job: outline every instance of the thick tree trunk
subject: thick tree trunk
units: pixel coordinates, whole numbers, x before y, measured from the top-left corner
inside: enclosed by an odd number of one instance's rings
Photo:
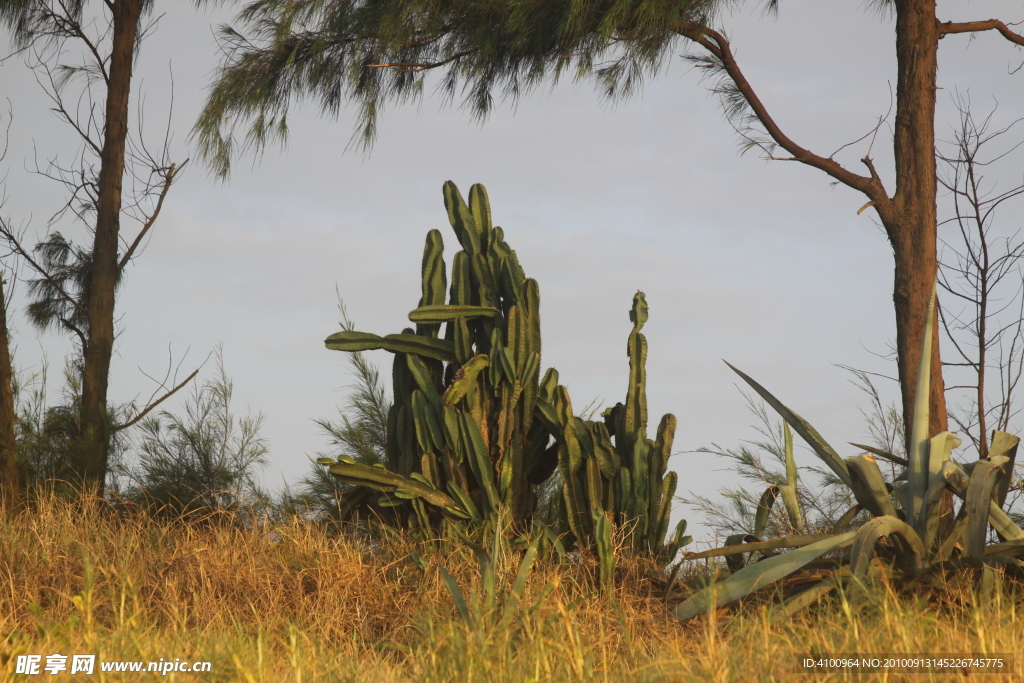
[[[85,349],[80,418],[82,432],[79,471],[85,485],[101,495],[106,475],[109,444],[109,427],[106,417],[108,378],[114,338],[114,317],[115,287],[118,273],[119,221],[121,209],[128,117],[128,107],[135,45],[140,13],[140,0],[113,0],[111,7],[113,18],[113,33],[105,116],[104,138],[98,184],[97,218],[94,240],[92,273],[88,301],[88,341]]]
[[[6,310],[6,300],[3,286],[5,282],[0,279],[0,508],[7,507],[14,510],[21,502],[21,471],[18,463],[15,430],[16,417],[12,389],[12,367],[10,354]]]
[[[908,453],[912,450],[910,442],[916,390],[916,377],[920,363],[925,321],[937,273],[937,190],[934,129],[936,98],[937,53],[939,36],[935,0],[897,0],[896,43],[898,68],[896,117],[894,135],[896,190],[888,212],[880,213],[894,252],[894,301],[896,318],[898,366]],[[947,430],[947,415],[939,349],[939,328],[937,324],[933,331],[929,409],[930,417],[929,431],[931,435]],[[951,522],[952,499],[947,490],[942,502],[943,528]]]

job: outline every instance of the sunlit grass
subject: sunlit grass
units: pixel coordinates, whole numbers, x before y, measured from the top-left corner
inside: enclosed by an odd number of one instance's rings
[[[100,506],[80,506],[45,497],[31,510],[0,520],[0,681],[61,680],[61,676],[14,674],[16,654],[97,654],[100,661],[210,660],[210,674],[168,673],[166,680],[282,681],[791,681],[899,681],[960,680],[965,675],[891,674],[796,674],[797,653],[1024,653],[1024,628],[1019,597],[998,584],[983,598],[969,575],[946,589],[897,596],[883,585],[857,601],[835,599],[794,618],[775,617],[768,608],[750,605],[682,624],[671,617],[652,566],[619,557],[616,584],[617,611],[596,583],[596,567],[588,557],[563,566],[539,560],[510,628],[471,630],[461,621],[438,569],[443,566],[455,576],[471,602],[479,592],[479,572],[472,552],[430,552],[430,548],[402,538],[372,544],[348,536],[330,535],[301,520],[248,530],[223,524],[183,524],[101,512]],[[97,673],[85,680],[154,680],[154,673]],[[510,580],[518,559],[511,553],[501,561],[513,570],[498,573]],[[990,675],[984,681],[1020,680],[1016,676]],[[424,569],[410,558],[412,552],[426,558]]]

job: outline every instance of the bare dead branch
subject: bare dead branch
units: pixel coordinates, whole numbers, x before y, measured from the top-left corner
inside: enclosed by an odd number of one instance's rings
[[[186,379],[155,401],[150,403],[131,420],[123,424],[112,427],[112,431],[119,431],[132,426],[138,422],[161,403],[170,397],[175,393],[182,388],[198,374],[199,370],[197,367]]]
[[[1011,30],[1008,26],[1017,26],[1020,22],[1008,25],[999,20],[992,19],[984,21],[964,22],[938,22],[940,38],[950,34],[983,32],[995,29],[1011,42],[1024,46],[1024,36]]]
[[[175,179],[177,172],[187,164],[189,160],[188,159],[179,166],[173,162],[163,175],[164,180],[163,185],[153,212],[145,222],[142,228],[129,248],[125,253],[118,265],[118,270],[121,271],[131,259],[134,253],[144,237],[153,225],[160,213],[163,203],[168,192]]]

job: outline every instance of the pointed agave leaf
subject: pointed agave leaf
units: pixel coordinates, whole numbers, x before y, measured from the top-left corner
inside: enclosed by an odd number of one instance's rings
[[[846,486],[850,486],[850,477],[845,463],[834,450],[808,422],[787,407],[754,380],[727,362],[725,363],[735,372],[781,415],[786,422],[808,443],[814,451]]]
[[[1007,539],[1024,539],[1024,531],[1019,528],[998,505],[995,500],[990,500],[989,505],[989,516],[988,523],[1001,535]],[[965,499],[969,488],[969,479],[962,466],[951,460],[946,463],[943,472],[947,482],[958,496]]]
[[[741,533],[728,536],[725,541],[724,547],[733,547],[743,545],[748,546],[754,543],[758,543],[761,539],[748,534]],[[725,556],[728,568],[731,573],[739,571],[744,565],[747,562],[742,553],[732,553]]]
[[[941,508],[940,504],[943,493],[947,487],[943,473],[945,464],[950,458],[950,451],[961,444],[961,440],[948,431],[937,435],[930,440],[929,447],[929,482],[924,501],[924,505],[918,521],[918,532],[927,548],[931,548],[937,536],[939,527]]]
[[[784,449],[787,483],[791,487],[797,487],[798,475],[793,449],[793,443],[792,434],[788,422],[783,421],[784,441]]]
[[[910,508],[905,511],[908,523],[912,526],[917,526],[919,517],[923,514],[924,503],[928,488],[930,471],[929,464],[930,439],[928,435],[930,418],[929,413],[932,346],[936,294],[934,284],[926,317],[917,379],[913,418],[912,422],[908,471],[908,480]]]
[[[825,554],[850,544],[856,536],[857,532],[850,532],[836,536],[832,536],[798,549],[765,559],[742,569],[723,581],[711,585],[696,593],[673,610],[674,616],[681,620],[685,620],[744,597],[764,586],[768,585],[793,573]]]
[[[778,487],[791,524],[795,531],[800,534],[804,534],[804,520],[799,505],[799,501],[796,487],[786,484]]]
[[[888,451],[874,447],[852,442],[848,442],[855,447],[859,448],[872,454],[899,465],[906,467],[909,465],[909,461]]]
[[[965,500],[968,521],[965,531],[965,549],[968,557],[977,558],[983,557],[989,523],[989,509],[994,503],[993,496],[1002,469],[1010,460],[1005,456],[995,456],[978,462],[970,477]]]
[[[829,534],[820,534],[816,535],[796,535],[764,541],[745,543],[740,546],[728,546],[695,553],[684,553],[684,559],[693,560],[723,556],[739,553],[770,550],[782,548],[797,548],[807,546],[834,537]]]
[[[845,577],[839,576],[835,576],[822,580],[785,601],[777,610],[777,614],[784,616],[791,616],[817,601],[841,585]]]
[[[779,494],[779,486],[771,485],[762,495],[758,503],[756,512],[753,532],[753,536],[759,541],[764,535],[771,511]]]
[[[444,567],[439,567],[440,571],[460,615],[463,620],[471,630],[476,630],[476,625],[468,607],[463,594],[456,580],[452,576]]]
[[[895,546],[905,565],[917,573],[925,568],[926,550],[919,536],[908,524],[893,516],[882,516],[870,520],[856,532],[856,539],[851,550],[851,562],[850,569],[851,575],[858,578],[866,576],[877,542],[884,536],[890,536],[897,539]]]
[[[896,511],[885,485],[884,479],[873,456],[869,454],[865,454],[845,459],[851,475],[851,488],[859,504],[873,515],[877,517],[886,516],[896,517]]]
[[[954,524],[949,534],[939,547],[933,559],[934,563],[939,563],[947,561],[951,556],[954,549],[959,542],[967,525],[968,517],[965,515],[959,517]]]
[[[858,504],[849,509],[846,513],[843,514],[833,527],[832,533],[839,533],[854,520],[859,513],[863,510],[862,506]]]
[[[504,632],[508,627],[514,615],[526,586],[526,583],[531,572],[537,555],[540,536],[536,536],[532,541],[524,554],[511,590],[506,598],[501,619],[498,625],[499,632]]]
[[[992,442],[989,448],[989,456],[1002,455],[1008,457],[1008,462],[1004,467],[1004,474],[1000,475],[1000,480],[996,488],[996,502],[1000,508],[1004,506],[1013,475],[1016,455],[1020,439],[1016,436],[998,430],[993,433]]]

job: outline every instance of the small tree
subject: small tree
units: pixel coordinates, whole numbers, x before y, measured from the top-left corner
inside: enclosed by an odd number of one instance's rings
[[[262,414],[248,415],[238,420],[231,411],[233,384],[224,367],[222,348],[217,348],[215,375],[194,391],[181,416],[165,411],[142,420],[131,455],[136,462],[124,468],[123,475],[127,481],[126,496],[154,509],[178,516],[197,511],[223,511],[234,510],[263,496],[257,480],[257,469],[267,465],[267,442],[259,433],[264,418]]]
[[[0,218],[0,234],[33,271],[31,319],[41,327],[58,329],[77,338],[80,352],[81,396],[73,456],[75,477],[102,494],[107,473],[112,433],[122,426],[108,421],[108,384],[114,340],[115,298],[125,270],[154,225],[169,190],[184,165],[170,162],[166,142],[160,151],[152,155],[141,140],[129,137],[129,98],[138,45],[152,26],[143,22],[153,9],[152,0],[108,0],[94,9],[84,0],[0,0],[0,24],[9,29],[15,49],[26,54],[59,119],[78,134],[83,145],[73,165],[61,165],[55,161],[38,172],[66,186],[69,199],[52,218],[48,233],[34,249],[26,247],[10,221]],[[54,222],[70,212],[89,228],[91,243],[78,247],[54,229]],[[125,216],[137,222],[139,228],[130,243],[120,231]],[[73,43],[81,49],[82,62],[66,62]],[[155,401],[130,420],[133,424],[155,405]],[[68,89],[74,84],[81,88],[74,98]]]

